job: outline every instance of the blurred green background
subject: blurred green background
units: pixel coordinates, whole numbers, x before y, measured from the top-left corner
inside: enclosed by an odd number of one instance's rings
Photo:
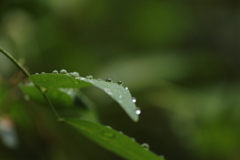
[[[142,110],[139,123],[135,123],[131,121],[117,103],[98,90],[90,89],[85,91],[95,103],[99,120],[102,124],[111,126],[115,129],[123,132],[140,143],[148,143],[154,153],[165,156],[166,160],[182,159],[187,160],[240,160],[240,130],[239,126],[240,118],[240,82],[239,70],[240,48],[240,6],[237,0],[202,1],[198,0],[188,1],[135,0],[131,1],[123,0],[119,1],[105,0],[94,1],[86,0],[0,0],[0,46],[6,49],[22,62],[29,70],[33,74],[37,72],[50,72],[62,69],[79,72],[81,76],[92,75],[96,78],[111,78],[115,81],[122,80],[137,100],[137,104]],[[69,127],[57,123],[52,112],[31,101],[25,101],[17,83],[22,81],[22,76],[12,63],[0,53],[0,160],[47,160],[79,160],[112,159],[116,160],[121,158],[101,148],[75,132]],[[4,141],[4,126],[8,128],[15,138],[10,144]]]

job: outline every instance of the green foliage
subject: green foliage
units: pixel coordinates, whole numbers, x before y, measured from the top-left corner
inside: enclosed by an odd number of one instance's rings
[[[78,76],[74,76],[74,74],[68,73],[60,74],[52,73],[48,74],[44,73],[44,74],[31,75],[29,78],[34,84],[38,86],[46,88],[49,95],[51,92],[55,92],[50,95],[55,95],[55,93],[58,94],[56,93],[63,94],[60,92],[55,91],[61,88],[80,88],[89,86],[93,85],[104,91],[116,101],[120,104],[120,105],[134,121],[138,121],[138,115],[135,111],[139,111],[134,102],[132,101],[133,99],[128,89],[123,87],[122,84],[118,84],[101,80],[92,79],[91,75],[86,78]]]
[[[57,111],[54,106],[73,106],[73,102],[74,98],[77,94],[76,89],[74,92],[73,89],[78,88],[87,87],[93,85],[104,91],[116,101],[117,101],[132,119],[134,122],[138,121],[138,115],[140,114],[140,110],[135,106],[136,99],[132,97],[127,87],[123,88],[123,82],[113,83],[111,79],[109,78],[105,81],[99,79],[97,80],[91,76],[87,76],[86,78],[79,76],[79,73],[75,72],[68,73],[65,69],[61,70],[59,75],[56,70],[49,74],[44,73],[40,74],[30,75],[26,69],[16,60],[8,53],[0,48],[0,52],[6,55],[11,61],[17,65],[30,80],[32,83],[25,85],[21,85],[21,89],[25,94],[25,99],[29,100],[30,98],[38,101],[42,102],[46,101],[48,103],[60,122],[64,122],[77,129],[81,133],[104,148],[114,153],[130,160],[136,160],[134,159],[142,160],[146,159],[153,160],[162,160],[164,159],[155,155],[146,148],[146,145],[142,146],[138,144],[132,139],[110,128],[103,126],[99,124],[88,121],[81,119],[66,119],[60,115]],[[80,94],[80,98],[82,98],[83,103],[90,104],[84,96]],[[74,112],[78,112],[79,110],[72,109]],[[11,143],[7,145],[12,146]]]
[[[145,146],[140,146],[139,144],[135,142],[135,140],[128,137],[120,132],[118,132],[114,130],[109,127],[107,127],[88,121],[80,119],[66,119],[66,123],[74,127],[81,133],[90,139],[108,150],[109,150],[127,159],[132,160],[162,160],[164,159],[156,155],[151,152],[149,152],[148,148],[143,147]]]

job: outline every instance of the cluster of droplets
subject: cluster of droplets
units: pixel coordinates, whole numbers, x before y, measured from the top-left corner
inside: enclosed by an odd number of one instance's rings
[[[135,111],[136,114],[139,115],[141,114],[141,110],[138,106]],[[114,81],[110,78],[108,78],[104,81],[108,82],[112,82]],[[137,99],[134,97],[132,97],[132,102],[135,103],[136,103]],[[117,84],[123,86],[123,82],[122,81],[118,81]],[[109,90],[104,90],[110,95],[112,94],[109,92],[107,91]],[[122,98],[124,97],[121,95],[119,95],[120,100]],[[125,90],[128,90],[128,87],[124,87]]]
[[[66,69],[62,69],[58,72],[57,70],[53,70],[52,73],[55,74],[63,74],[69,76],[75,77],[76,80],[85,80],[85,78],[84,77],[80,77],[80,74],[77,72],[72,72],[68,73]],[[135,111],[136,114],[139,115],[141,114],[141,111],[139,107],[137,107]],[[93,76],[92,75],[88,75],[87,77],[86,75],[86,79],[92,80],[93,78]],[[108,78],[104,81],[108,82],[113,83],[113,80],[110,78]],[[122,81],[118,81],[117,83],[118,85],[123,86],[124,83]],[[110,95],[114,94],[110,91],[106,89],[105,92],[106,92]],[[136,98],[134,97],[132,97],[132,102],[135,103],[136,103]],[[129,90],[129,88],[128,87],[124,87],[125,90]],[[124,97],[121,95],[119,95],[119,98],[121,99]],[[45,74],[45,72],[43,72],[40,74]],[[102,79],[99,79],[97,80],[102,81]],[[34,75],[38,75],[38,73],[37,73]],[[79,82],[75,82],[76,84]]]

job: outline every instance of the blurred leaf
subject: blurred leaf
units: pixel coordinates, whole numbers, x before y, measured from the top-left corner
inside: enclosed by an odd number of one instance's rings
[[[163,160],[163,158],[159,157],[151,152],[146,148],[143,147],[138,144],[133,140],[126,136],[110,128],[91,122],[80,119],[67,119],[66,122],[67,124],[71,125],[77,129],[77,130],[90,139],[106,149],[111,151],[115,153],[120,156],[130,160]]]
[[[73,100],[71,96],[65,92],[57,89],[56,90],[52,89],[53,90],[48,90],[46,93],[47,96],[50,100],[56,107],[61,106],[72,106],[73,104]],[[31,85],[25,85],[21,87],[22,90],[25,95],[25,98],[26,100],[31,99],[40,102],[44,103],[46,101],[41,93],[35,86]]]
[[[86,78],[78,76],[71,76],[71,72],[70,74],[66,73],[68,74],[51,74],[31,75],[29,78],[34,84],[47,89],[68,88],[80,88],[89,86],[93,85],[97,87],[105,92],[121,105],[121,106],[132,119],[134,122],[138,121],[138,114],[136,114],[137,108],[134,102],[132,102],[132,97],[128,89],[126,89],[121,85],[115,83],[98,80],[90,78]]]

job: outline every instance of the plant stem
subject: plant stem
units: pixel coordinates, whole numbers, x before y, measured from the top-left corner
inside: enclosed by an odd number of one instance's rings
[[[10,54],[6,51],[4,50],[0,47],[0,52],[1,52],[13,62],[25,75],[25,76],[29,77],[30,75],[30,74],[17,60]]]
[[[51,102],[43,91],[40,92],[42,92],[43,96],[46,101],[50,106],[52,110],[58,119],[59,120],[61,121],[63,118],[61,118],[59,114],[57,112],[55,108],[52,104]],[[36,86],[37,88],[39,87],[37,86]],[[39,89],[41,90],[41,88]]]
[[[27,77],[31,76],[30,75],[30,74],[16,59],[9,53],[0,47],[0,52],[1,52],[13,62],[25,75]],[[59,114],[57,112],[55,108],[50,101],[46,95],[42,88],[34,84],[37,89],[41,92],[43,96],[46,101],[50,106],[52,110],[58,119],[59,121],[63,121],[63,117],[62,119]]]

